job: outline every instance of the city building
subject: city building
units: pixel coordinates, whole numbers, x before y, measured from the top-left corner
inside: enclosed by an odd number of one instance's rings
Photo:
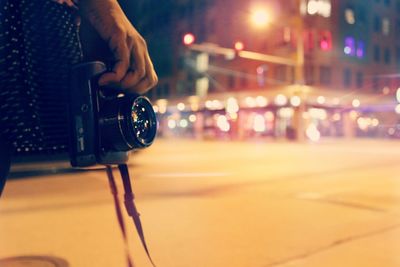
[[[398,122],[399,118],[396,112],[396,93],[400,85],[398,70],[400,63],[400,38],[398,34],[400,27],[400,0],[321,0],[261,1],[215,0],[202,2],[187,1],[187,9],[172,21],[179,39],[173,46],[175,62],[171,75],[161,80],[159,86],[152,94],[153,99],[161,99],[155,107],[160,108],[161,130],[172,130],[180,134],[222,136],[229,138],[242,138],[262,136],[318,139],[322,136],[399,136]]]

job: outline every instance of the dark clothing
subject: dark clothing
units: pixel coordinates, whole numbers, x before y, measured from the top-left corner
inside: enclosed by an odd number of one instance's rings
[[[77,8],[78,2],[77,0],[51,0],[61,4],[68,5],[66,6]]]
[[[1,140],[0,141],[0,196],[1,196],[9,170],[10,164],[10,154],[9,156],[10,151],[6,144]]]
[[[18,0],[1,0],[0,17],[0,138],[3,143],[8,143],[13,155],[20,156],[29,156],[40,154],[50,157],[55,153],[66,150],[68,145],[68,118],[67,101],[69,85],[69,70],[71,66],[81,60],[81,52],[77,28],[73,8],[48,0]],[[5,173],[3,166],[7,160],[5,154],[11,154],[8,148],[1,148],[0,155],[1,174]]]

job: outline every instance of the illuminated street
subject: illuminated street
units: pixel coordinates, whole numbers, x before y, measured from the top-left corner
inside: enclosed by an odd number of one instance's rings
[[[246,143],[177,141],[171,140],[159,140],[150,148],[135,155],[131,165],[137,199],[150,249],[158,267],[266,267],[270,266],[335,267],[350,266],[354,267],[399,266],[400,226],[400,177],[399,170],[400,142],[368,140],[340,141],[326,140],[318,144],[263,141]],[[125,266],[123,243],[118,227],[105,173],[99,170],[81,173],[53,174],[9,180],[0,203],[0,258],[15,256],[41,255],[63,258],[73,267],[96,266]],[[129,226],[131,251],[137,266],[150,266],[131,224]]]

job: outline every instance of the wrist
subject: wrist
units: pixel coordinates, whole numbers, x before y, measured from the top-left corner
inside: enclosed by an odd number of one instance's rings
[[[89,22],[98,32],[102,38],[106,40],[110,38],[114,35],[122,32],[124,27],[121,25],[125,17],[124,13],[116,0],[79,0],[79,11],[82,17],[89,21]]]

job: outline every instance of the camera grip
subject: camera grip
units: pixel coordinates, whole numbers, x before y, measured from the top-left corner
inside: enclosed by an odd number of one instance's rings
[[[71,134],[71,144],[70,148],[71,160],[71,165],[75,167],[85,167],[95,165],[97,162],[96,156],[98,153],[97,149],[99,142],[97,132],[97,125],[96,121],[98,108],[96,90],[92,90],[92,86],[95,86],[96,78],[102,73],[106,72],[106,65],[100,62],[91,62],[89,63],[85,63],[74,66],[71,72],[70,110]]]

